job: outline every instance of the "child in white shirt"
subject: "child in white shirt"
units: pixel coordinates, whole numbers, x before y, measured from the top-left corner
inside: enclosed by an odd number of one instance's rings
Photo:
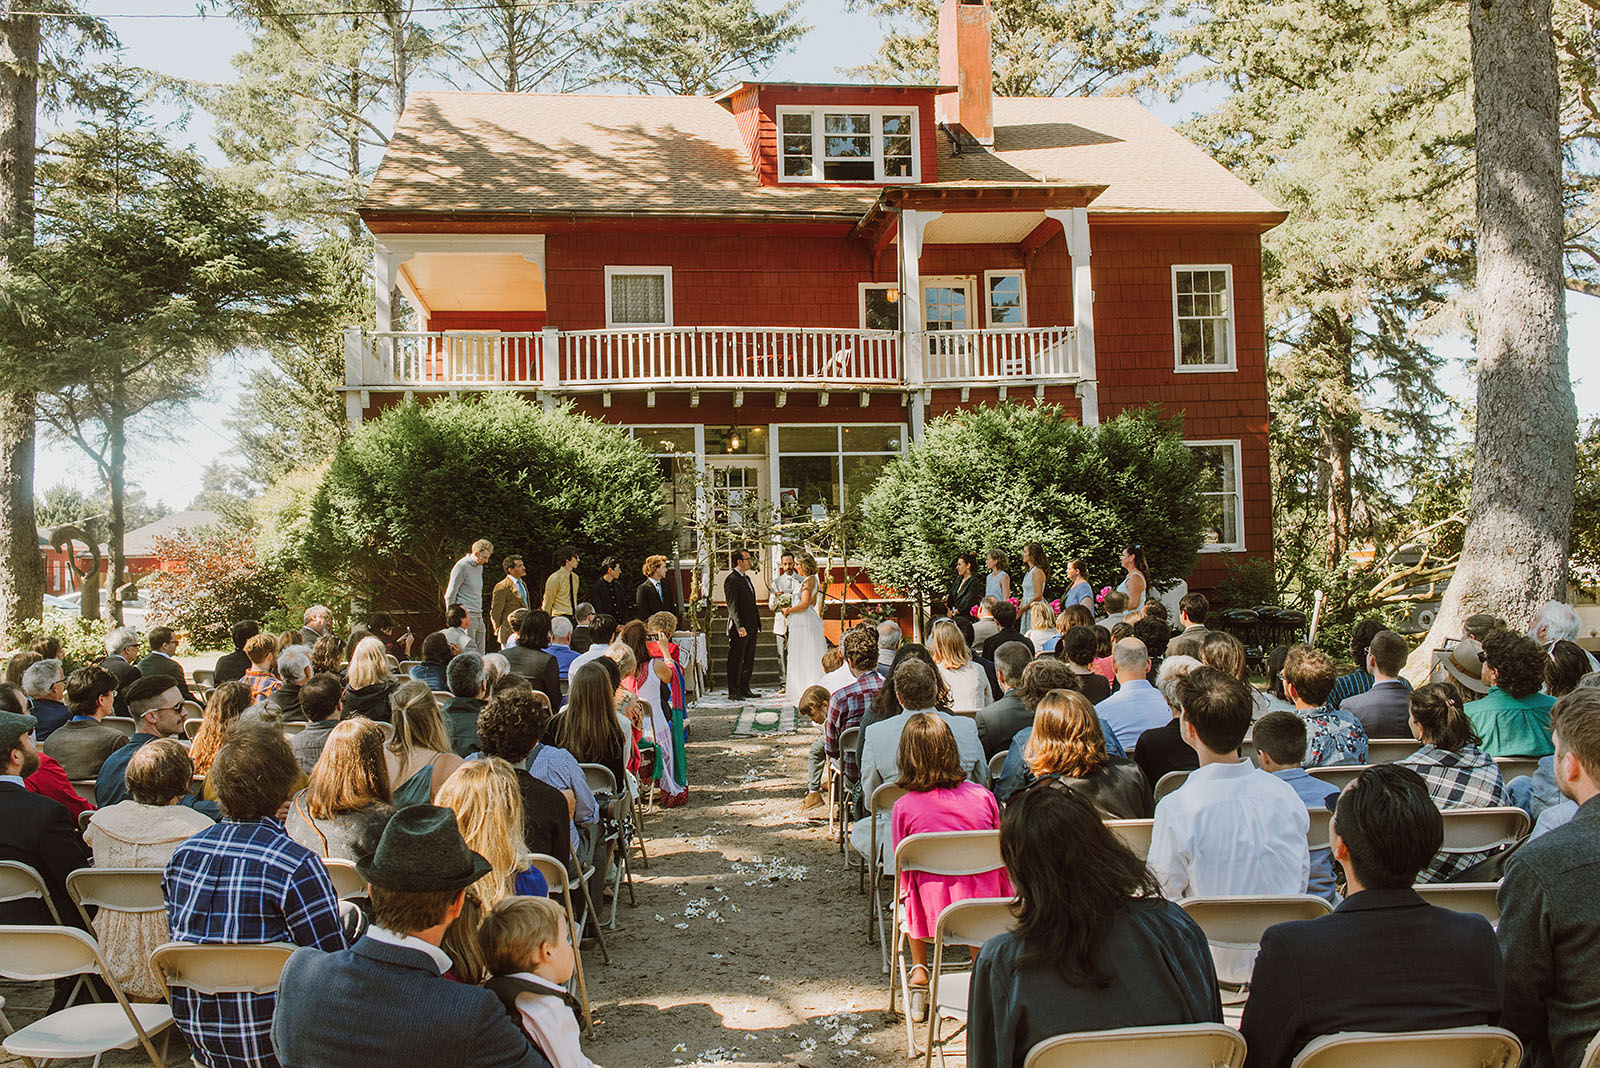
[[[484,986],[496,994],[554,1068],[596,1068],[579,1046],[578,1005],[565,988],[575,969],[576,957],[565,913],[557,903],[548,898],[513,896],[500,900],[485,918],[478,936],[492,977]]]

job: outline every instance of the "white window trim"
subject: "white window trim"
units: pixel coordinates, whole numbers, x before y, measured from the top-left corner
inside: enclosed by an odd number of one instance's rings
[[[978,281],[975,276],[965,275],[963,276],[926,276],[920,279],[918,309],[920,328],[925,332],[930,332],[927,323],[926,293],[928,288],[964,289],[968,314],[966,325],[958,329],[965,330],[976,330],[980,328],[975,321],[977,311],[975,293]]]
[[[1210,264],[1174,264],[1171,268],[1171,299],[1173,326],[1174,364],[1176,373],[1218,373],[1233,372],[1237,370],[1237,333],[1235,319],[1236,292],[1231,264],[1214,263]],[[1221,270],[1226,274],[1228,343],[1227,359],[1224,363],[1212,364],[1187,365],[1182,362],[1181,326],[1178,311],[1177,275],[1181,271],[1210,271]]]
[[[869,290],[899,290],[898,282],[860,282],[858,286],[858,321],[860,329],[867,330],[867,294]],[[897,331],[881,331],[887,333]],[[903,311],[901,317],[903,322]]]
[[[666,328],[674,326],[672,271],[671,266],[655,266],[609,265],[604,267],[605,315],[607,329],[635,329]],[[615,275],[653,275],[664,277],[664,290],[665,322],[660,324],[616,323],[613,317],[613,291],[612,280]]]
[[[1244,499],[1241,443],[1240,439],[1184,439],[1185,447],[1225,446],[1230,448],[1233,455],[1235,507],[1235,525],[1240,539],[1234,543],[1203,544],[1200,548],[1201,553],[1240,552],[1245,551],[1245,530]]]
[[[1025,329],[1029,324],[1026,273],[1021,267],[1011,269],[987,270],[983,273],[983,290],[985,298],[984,313],[984,329]],[[1019,278],[1019,292],[1022,323],[1017,326],[1006,324],[997,327],[991,321],[990,287],[992,278],[1013,276]]]
[[[809,107],[778,107],[775,114],[776,136],[775,142],[777,179],[780,184],[912,184],[920,182],[920,109],[914,106],[886,107],[813,106]],[[875,175],[874,179],[848,180],[823,178],[824,120],[825,114],[869,114],[872,119],[872,157]],[[812,157],[814,172],[811,176],[788,176],[784,174],[783,118],[791,114],[809,114],[812,118]],[[911,115],[911,174],[907,176],[883,176],[883,151],[882,118],[886,115]]]

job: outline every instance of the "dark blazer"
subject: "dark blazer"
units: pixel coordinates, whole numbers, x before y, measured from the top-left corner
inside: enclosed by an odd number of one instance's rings
[[[728,633],[733,636],[741,627],[752,637],[760,632],[761,626],[753,583],[748,576],[735,569],[729,573],[724,582],[724,593],[729,615]]]
[[[670,582],[663,578],[662,585],[663,593],[658,595],[654,583],[648,580],[643,581],[636,589],[634,611],[631,618],[645,621],[652,614],[662,611],[669,611],[681,617]]]
[[[1368,691],[1346,698],[1341,704],[1341,709],[1349,711],[1360,720],[1369,738],[1411,738],[1409,723],[1409,689],[1400,681],[1385,680],[1376,682]]]
[[[995,754],[1007,751],[1016,732],[1032,724],[1033,716],[1024,707],[1014,688],[1000,698],[977,712],[975,720],[986,757],[992,758]]]
[[[1181,737],[1178,720],[1174,718],[1163,726],[1150,729],[1141,734],[1135,746],[1133,758],[1144,774],[1153,791],[1164,774],[1177,770],[1192,771],[1199,767],[1198,755]]]
[[[242,679],[251,666],[249,659],[242,650],[235,650],[219,657],[215,666],[213,681],[215,686],[227,681],[234,681]]]
[[[107,656],[98,665],[115,677],[118,687],[114,700],[113,715],[124,717],[129,715],[125,695],[125,690],[129,684],[143,677],[140,669],[120,656]]]
[[[523,802],[525,843],[530,851],[550,855],[570,867],[571,857],[570,822],[565,795],[555,787],[530,775],[520,763],[513,767]]]
[[[1483,917],[1427,905],[1411,888],[1367,890],[1345,899],[1332,914],[1315,919],[1279,924],[1268,929],[1262,939],[1240,1028],[1247,1040],[1246,1068],[1285,1068],[1313,1037],[1346,1031],[1389,1032],[1495,1024],[1501,1010],[1502,964],[1493,929]]]
[[[190,691],[182,665],[171,658],[155,652],[150,652],[138,663],[137,668],[142,677],[168,676],[175,680],[184,700],[197,700]]]
[[[562,706],[559,665],[554,656],[541,649],[526,648],[519,645],[503,651],[512,672],[528,679],[535,688],[544,692],[549,699],[552,711],[559,711]]]
[[[1524,1066],[1579,1065],[1586,1044],[1600,1028],[1600,941],[1594,934],[1600,927],[1600,901],[1594,890],[1600,883],[1600,800],[1591,799],[1579,807],[1571,822],[1522,845],[1508,862],[1498,897],[1501,919],[1498,930],[1508,981],[1501,1024],[1518,1035],[1526,1050]]]
[[[1037,653],[1032,641],[1014,627],[1002,630],[991,636],[982,643],[981,654],[985,660],[993,661],[995,652],[1003,645],[1009,642],[1019,642],[1027,646],[1031,656]]]
[[[597,614],[608,614],[620,624],[630,619],[630,603],[624,585],[620,580],[608,582],[602,578],[595,581],[589,590],[589,601],[594,607]]]
[[[970,616],[970,610],[978,605],[984,594],[984,581],[975,575],[969,575],[966,579],[952,584],[946,598],[946,607],[958,616]]]
[[[307,718],[301,708],[300,698],[301,684],[292,682],[287,682],[265,700],[264,704],[267,709],[276,713],[280,720],[287,722],[294,721],[303,721]]]
[[[17,861],[34,867],[45,880],[62,923],[82,928],[82,921],[66,889],[66,877],[73,870],[90,865],[90,853],[66,808],[56,801],[29,791],[11,782],[0,782],[0,860]],[[0,903],[0,924],[25,924],[46,925],[54,923],[45,905],[36,898]]]
[[[304,626],[298,631],[299,635],[300,643],[308,648],[312,647],[321,638],[325,636],[331,636],[338,637],[334,635],[324,635],[309,626]]]
[[[330,953],[308,948],[296,951],[283,967],[272,1025],[272,1045],[283,1068],[323,1068],[334,1065],[471,1065],[475,1068],[551,1068],[506,1012],[495,995],[479,987],[444,979],[437,973],[433,960],[421,951],[364,937],[349,949]],[[341,1005],[360,1015],[360,1026],[351,1026],[350,1012],[335,1011]]]
[[[342,718],[361,716],[382,722],[390,722],[393,716],[389,698],[399,684],[392,680],[358,688],[346,687],[341,697]]]

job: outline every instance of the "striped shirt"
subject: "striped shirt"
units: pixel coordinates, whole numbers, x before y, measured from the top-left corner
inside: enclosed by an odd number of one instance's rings
[[[830,700],[829,711],[824,724],[825,749],[828,755],[839,759],[841,772],[847,782],[856,782],[860,779],[859,746],[841,753],[840,740],[845,730],[860,726],[864,716],[885,683],[884,676],[875,671],[869,671],[836,692]]]
[[[1496,807],[1509,804],[1498,764],[1477,746],[1469,743],[1456,752],[1425,743],[1415,753],[1398,762],[1417,772],[1424,780],[1434,803],[1441,809]],[[1417,883],[1441,882],[1489,857],[1493,851],[1464,854],[1440,852],[1418,876]]]
[[[192,836],[179,846],[166,866],[162,888],[172,940],[206,944],[251,944],[285,942],[331,951],[346,948],[337,896],[324,866],[317,856],[291,839],[276,820],[226,821]],[[277,1068],[270,1034],[276,994],[202,995],[176,988],[172,994],[173,1017],[199,1063],[210,1068]]]

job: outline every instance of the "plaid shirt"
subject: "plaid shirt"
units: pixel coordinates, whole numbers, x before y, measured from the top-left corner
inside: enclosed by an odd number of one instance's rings
[[[252,703],[259,703],[274,694],[284,685],[283,681],[266,670],[256,668],[252,666],[245,674],[242,680],[250,684]]]
[[[166,867],[162,885],[172,940],[205,944],[254,944],[280,941],[332,951],[346,947],[336,894],[323,864],[312,852],[290,839],[280,824],[270,820],[227,821],[193,835],[177,848]],[[173,1016],[199,1063],[214,1068],[277,1068],[270,1034],[276,994],[199,995],[177,988],[172,991]]]
[[[834,694],[830,701],[828,714],[824,726],[825,749],[829,756],[839,758],[842,772],[847,782],[858,782],[860,777],[859,747],[840,753],[840,739],[846,730],[860,725],[863,717],[884,685],[885,678],[874,670],[866,673]]]
[[[1307,755],[1303,765],[1307,768],[1343,764],[1367,764],[1369,755],[1369,739],[1360,721],[1351,713],[1345,710],[1324,707],[1297,711],[1297,715],[1304,721],[1307,733]]]
[[[1509,804],[1498,764],[1477,746],[1469,743],[1456,752],[1424,743],[1415,753],[1398,762],[1413,769],[1424,779],[1434,803],[1441,809],[1492,807]],[[1493,851],[1475,853],[1439,853],[1417,877],[1419,883],[1441,882],[1492,855]]]

